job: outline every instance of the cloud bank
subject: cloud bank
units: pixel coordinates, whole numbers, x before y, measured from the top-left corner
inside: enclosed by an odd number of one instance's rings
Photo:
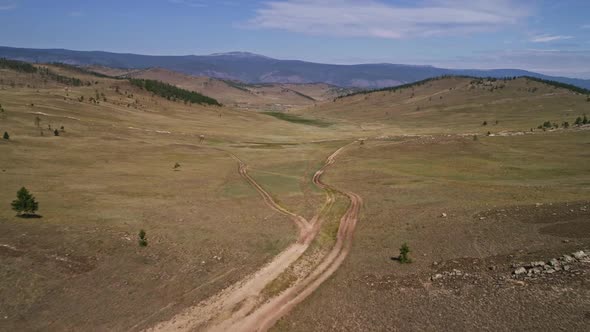
[[[373,0],[366,1],[338,0],[315,1],[311,0],[266,1],[254,18],[248,22],[248,26],[265,29],[277,29],[313,35],[323,35],[347,37],[368,37],[394,39],[448,35],[461,35],[492,30],[519,23],[532,13],[523,1],[507,0],[488,1],[484,0],[437,0],[417,1],[412,5],[405,6],[388,4],[384,2]]]

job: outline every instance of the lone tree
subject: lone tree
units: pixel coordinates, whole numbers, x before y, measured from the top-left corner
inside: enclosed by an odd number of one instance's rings
[[[404,243],[400,248],[400,253],[398,258],[399,262],[403,264],[412,262],[408,255],[410,252],[409,245],[408,247],[407,243]]]
[[[23,186],[17,193],[17,199],[12,202],[12,209],[17,212],[19,216],[34,215],[37,210],[39,205],[34,196]]]
[[[143,229],[141,229],[138,235],[139,239],[138,242],[140,247],[146,247],[148,244],[146,233]]]
[[[6,131],[3,136],[3,139],[8,140],[10,139],[10,136]]]

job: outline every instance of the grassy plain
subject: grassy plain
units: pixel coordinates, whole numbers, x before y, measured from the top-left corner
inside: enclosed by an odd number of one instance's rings
[[[12,139],[0,141],[0,259],[0,330],[139,330],[170,318],[258,269],[297,238],[291,220],[266,207],[258,193],[240,177],[232,152],[248,164],[249,173],[283,206],[309,219],[321,209],[326,194],[312,184],[311,177],[333,151],[358,138],[370,139],[347,147],[325,174],[325,182],[360,195],[364,203],[351,254],[333,277],[277,325],[275,330],[401,330],[550,329],[562,327],[575,331],[585,326],[589,296],[587,268],[569,281],[556,277],[557,289],[545,283],[512,284],[509,265],[518,260],[547,259],[590,246],[588,199],[590,195],[590,130],[574,129],[489,137],[484,134],[526,132],[545,121],[573,123],[576,116],[590,112],[587,97],[522,79],[506,82],[503,88],[474,84],[469,79],[455,78],[436,81],[412,89],[352,96],[276,117],[229,107],[205,107],[164,100],[130,85],[127,81],[91,76],[56,67],[51,70],[90,82],[89,86],[73,87],[42,80],[38,76],[0,69],[0,103],[5,110],[0,116],[0,133],[8,131]],[[340,196],[305,259],[331,248],[337,229],[338,213],[347,209],[344,197]],[[8,207],[20,186],[26,186],[40,201],[40,219],[20,219]],[[470,272],[478,278],[433,282],[430,275],[452,268]],[[414,264],[401,265],[391,260],[403,242],[410,243]],[[279,292],[295,280],[288,272],[266,290],[271,295]],[[146,229],[149,245],[141,249],[137,243],[137,231]],[[324,93],[307,86],[301,93],[318,96]],[[64,126],[58,137],[52,133]]]

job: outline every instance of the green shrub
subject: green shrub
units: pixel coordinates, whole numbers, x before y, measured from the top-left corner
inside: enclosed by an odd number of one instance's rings
[[[398,258],[399,262],[403,264],[407,263],[411,263],[412,261],[408,256],[409,252],[410,254],[410,249],[406,242],[400,248],[400,253]]]
[[[142,229],[141,229],[138,235],[139,239],[138,242],[140,247],[146,247],[148,244],[146,232]]]

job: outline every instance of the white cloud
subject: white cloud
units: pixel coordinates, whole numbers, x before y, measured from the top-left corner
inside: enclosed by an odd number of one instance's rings
[[[257,10],[256,17],[248,22],[248,26],[269,29],[278,29],[314,35],[325,35],[355,37],[371,37],[393,39],[447,35],[467,34],[475,32],[492,30],[520,22],[531,14],[530,8],[523,4],[523,1],[505,0],[488,1],[484,0],[426,0],[418,1],[412,6],[391,5],[375,0],[360,1],[350,0],[327,0],[323,1],[305,0],[287,0],[265,2],[262,8]]]
[[[543,43],[556,41],[563,40],[571,39],[575,38],[573,36],[557,35],[538,35],[540,36],[536,36],[531,39],[531,42],[538,43]]]

